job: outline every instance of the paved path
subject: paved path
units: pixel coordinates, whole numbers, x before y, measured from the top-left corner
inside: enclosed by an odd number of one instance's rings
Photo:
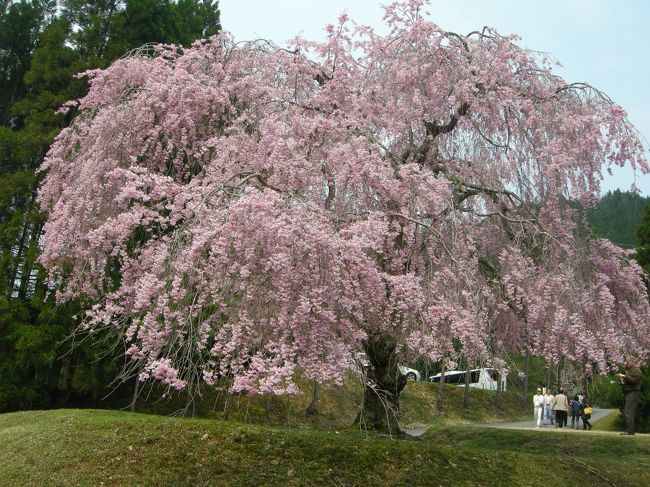
[[[530,420],[514,422],[501,422],[497,423],[481,424],[483,426],[496,428],[517,429],[535,429],[535,423],[534,418]],[[615,411],[614,409],[594,409],[589,423],[593,424],[604,417]],[[540,429],[556,429],[554,425],[542,425]],[[568,429],[570,429],[571,419],[569,415],[568,420]],[[580,421],[581,429],[582,427],[582,421]],[[533,414],[531,410],[531,417]]]
[[[535,422],[532,418],[531,420],[512,422],[483,423],[475,424],[471,424],[471,426],[477,426],[494,428],[513,429],[535,429]],[[594,408],[590,422],[592,424],[615,411],[615,409],[596,409]],[[415,437],[420,436],[426,432],[428,428],[426,427],[418,427],[416,428],[404,428],[404,432],[411,436]],[[569,416],[568,423],[568,428],[560,430],[559,428],[555,428],[555,425],[546,425],[541,426],[540,430],[566,431],[571,429],[570,427],[571,421]],[[582,427],[582,421],[580,421],[580,430]]]

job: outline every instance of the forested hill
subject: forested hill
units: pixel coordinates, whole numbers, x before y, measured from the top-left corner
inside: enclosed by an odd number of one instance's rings
[[[588,211],[588,220],[591,227],[596,233],[609,239],[615,244],[630,248],[638,246],[637,227],[641,220],[646,205],[650,204],[650,197],[645,197],[629,192],[622,192],[618,189],[613,192],[609,192],[601,198],[596,207]]]

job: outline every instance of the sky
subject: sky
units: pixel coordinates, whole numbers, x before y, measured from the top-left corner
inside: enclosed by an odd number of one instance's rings
[[[627,111],[632,122],[643,135],[646,146],[650,146],[650,37],[647,30],[650,23],[650,0],[497,0],[432,0],[427,10],[431,14],[429,18],[443,29],[463,34],[488,26],[496,28],[500,34],[518,34],[522,39],[517,43],[524,47],[549,53],[563,65],[554,71],[569,82],[587,82],[606,93]],[[372,26],[379,32],[383,31],[383,12],[381,5],[390,1],[382,0],[220,0],[221,22],[224,29],[231,32],[238,41],[265,38],[283,46],[289,40],[299,35],[312,41],[325,39],[324,28],[326,24],[334,22],[344,10],[357,23]],[[629,190],[634,182],[643,196],[650,196],[650,175],[637,174],[636,178],[629,168],[615,170],[614,175],[605,177],[601,187],[604,192],[617,189]]]

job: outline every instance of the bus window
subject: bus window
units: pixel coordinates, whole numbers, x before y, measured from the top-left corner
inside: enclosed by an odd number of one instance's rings
[[[465,382],[465,374],[463,373],[453,373],[455,374],[446,375],[445,377],[445,381],[450,384],[464,384]]]
[[[480,377],[480,369],[476,370],[473,370],[470,372],[471,376],[471,382],[469,383],[475,384],[479,383]]]
[[[498,374],[496,370],[494,369],[486,369],[486,371],[491,380],[496,381],[498,380]]]

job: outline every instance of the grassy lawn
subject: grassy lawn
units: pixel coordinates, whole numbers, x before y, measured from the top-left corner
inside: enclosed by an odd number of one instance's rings
[[[509,391],[501,393],[501,407],[497,410],[495,402],[496,392],[471,388],[467,410],[463,408],[464,387],[445,385],[445,395],[442,412],[438,412],[436,403],[438,384],[423,382],[409,382],[400,397],[400,403],[402,411],[401,421],[402,425],[423,423],[428,424],[450,424],[485,423],[503,421],[514,421],[526,419],[532,416],[532,406],[522,407],[520,392]],[[528,403],[532,404],[532,395]]]
[[[646,436],[620,437],[611,433],[513,430],[501,430],[468,426],[434,426],[420,440],[396,440],[368,435],[359,431],[327,431],[311,429],[293,429],[218,420],[177,418],[101,410],[56,410],[0,414],[0,485],[5,486],[276,486],[317,486],[504,485],[641,486],[650,485],[650,438]]]
[[[614,411],[597,422],[593,426],[593,431],[603,431],[620,432],[624,430],[625,426],[623,418],[619,411]]]

